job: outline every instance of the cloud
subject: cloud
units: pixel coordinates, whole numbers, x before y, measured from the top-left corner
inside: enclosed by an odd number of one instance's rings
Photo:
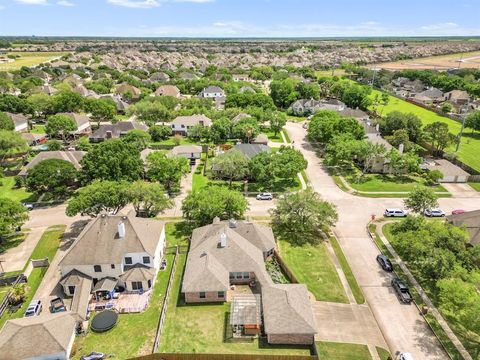
[[[48,1],[46,0],[14,0],[18,3],[28,5],[48,5]]]
[[[156,0],[107,0],[108,3],[113,5],[131,8],[152,8],[160,6],[160,2]]]
[[[67,7],[71,7],[75,6],[75,4],[67,0],[59,0],[61,1],[57,1],[57,5]]]
[[[210,3],[216,1],[214,0],[174,0],[174,2],[183,3]]]

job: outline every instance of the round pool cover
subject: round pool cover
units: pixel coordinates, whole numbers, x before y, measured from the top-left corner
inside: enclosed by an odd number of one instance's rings
[[[109,330],[113,328],[117,323],[118,319],[118,315],[115,311],[109,310],[105,310],[96,315],[93,319],[91,323],[91,329],[95,332],[104,332]]]

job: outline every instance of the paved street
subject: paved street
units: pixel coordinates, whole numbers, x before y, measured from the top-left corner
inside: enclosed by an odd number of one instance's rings
[[[403,207],[403,200],[396,198],[366,198],[353,196],[340,190],[326,172],[312,148],[305,140],[306,130],[302,128],[301,124],[289,122],[286,127],[290,137],[294,142],[296,148],[302,151],[309,164],[306,172],[312,186],[325,199],[335,204],[339,214],[339,221],[334,231],[338,238],[355,275],[364,293],[368,303],[390,349],[395,354],[400,351],[407,351],[412,353],[415,359],[447,359],[436,338],[430,331],[416,307],[400,304],[389,284],[389,275],[383,272],[376,263],[375,258],[378,253],[378,249],[368,236],[366,230],[366,226],[372,214],[381,215],[385,207]],[[472,210],[480,207],[480,198],[446,198],[440,199],[440,206],[447,213],[456,208],[462,208],[466,210]]]

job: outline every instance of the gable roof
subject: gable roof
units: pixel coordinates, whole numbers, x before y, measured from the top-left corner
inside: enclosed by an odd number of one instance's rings
[[[52,159],[58,159],[67,161],[73,164],[73,165],[77,170],[81,169],[81,161],[86,153],[83,151],[44,151],[39,153],[26,165],[22,169],[18,174],[22,176],[27,175],[29,169],[33,168],[43,160]]]
[[[146,253],[153,257],[156,249],[160,240],[160,236],[164,227],[164,223],[160,221],[149,219],[139,218],[132,216],[108,215],[100,215],[87,225],[77,238],[71,247],[60,262],[60,266],[71,265],[117,264],[122,263],[124,254],[129,253]],[[118,227],[119,223],[123,223],[125,227],[125,238],[120,238],[118,232]]]
[[[176,156],[182,154],[201,153],[202,151],[202,147],[197,145],[178,145],[173,148],[170,152],[170,154]]]
[[[201,93],[224,93],[224,90],[218,86],[209,86],[205,88],[204,88]]]
[[[263,152],[270,152],[271,150],[267,145],[261,144],[238,144],[233,147],[233,148],[241,152],[249,159],[253,158],[256,155]]]
[[[59,115],[63,115],[67,116],[73,120],[74,120],[78,128],[85,124],[89,124],[90,123],[90,119],[87,115],[83,114],[75,113],[62,113]]]
[[[204,126],[211,126],[212,122],[212,120],[206,116],[202,114],[194,114],[196,115],[186,116],[178,116],[170,123],[173,125],[177,125],[194,126],[200,124],[202,121]]]
[[[470,244],[475,245],[480,245],[480,210],[473,210],[475,211],[470,211],[460,214],[456,214],[448,215],[447,220],[454,225],[459,227],[464,226],[468,232],[470,236]]]
[[[158,87],[155,92],[155,95],[166,96],[178,97],[181,95],[180,91],[177,86],[171,85],[165,85]]]
[[[155,271],[154,269],[143,264],[136,264],[133,266],[128,270],[122,274],[120,275],[120,279],[124,281],[124,282],[131,281],[144,281],[151,280],[153,279],[155,275]]]
[[[105,124],[101,126],[89,137],[95,139],[105,139],[107,136],[107,132],[111,131],[112,138],[118,138],[122,135],[127,133],[132,130],[136,129],[145,131],[149,130],[147,126],[141,123],[134,121],[121,121],[114,124]]]
[[[7,321],[0,332],[0,353],[2,359],[27,359],[59,353],[69,353],[71,340],[74,335],[76,321],[70,311],[56,314],[43,314],[39,316],[29,317],[25,317]]]

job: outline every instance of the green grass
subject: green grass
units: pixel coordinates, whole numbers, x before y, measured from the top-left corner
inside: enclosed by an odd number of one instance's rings
[[[341,343],[327,342],[316,342],[316,345],[319,359],[338,360],[371,360],[372,358],[366,345],[356,344]]]
[[[432,123],[438,121],[448,124],[449,129],[452,134],[457,135],[461,132],[461,123],[439,115],[434,112],[425,109],[416,105],[397,98],[390,95],[390,101],[383,111],[383,116],[393,111],[397,111],[416,114],[421,119],[424,126]],[[472,134],[468,129],[462,137],[460,148],[458,152],[458,159],[473,168],[480,171],[480,157],[477,155],[480,151],[480,134],[476,133]],[[382,92],[373,89],[371,96],[372,97]],[[452,152],[456,149],[454,144],[447,149],[448,152]],[[379,106],[379,111],[382,111],[382,106]]]
[[[318,70],[314,72],[316,73],[314,74],[318,77],[316,78],[323,77],[331,77],[332,75],[332,70]],[[334,76],[344,76],[346,73],[347,72],[343,69],[335,69],[333,75]]]
[[[286,142],[289,144],[291,143],[291,140],[286,129],[282,129],[282,131],[285,137]]]
[[[194,353],[250,354],[287,354],[310,355],[309,347],[274,346],[255,340],[251,342],[229,342],[224,330],[228,327],[228,318],[230,307],[229,303],[188,305],[181,299],[180,289],[183,270],[186,260],[186,253],[179,256],[171,295],[168,306],[167,318],[160,344],[159,352]]]
[[[21,232],[23,233],[16,233],[10,236],[7,236],[6,239],[2,240],[0,243],[0,254],[4,253],[5,252],[10,249],[17,247],[19,245],[25,240],[27,233]]]
[[[349,286],[356,300],[357,304],[365,304],[365,299],[363,293],[360,287],[342,250],[338,241],[335,237],[331,237],[330,242],[340,263],[340,264],[349,284]]]
[[[271,131],[268,129],[264,129],[260,132],[263,134],[268,136],[269,141],[280,143],[283,143],[283,140],[281,135],[279,131],[276,135],[275,135],[273,131]]]
[[[342,181],[340,177],[341,176],[336,175],[332,175],[332,178],[337,186],[343,191],[345,192],[349,192],[349,190]]]
[[[467,184],[475,190],[475,191],[480,192],[480,183],[476,183],[470,182]]]
[[[65,226],[61,225],[62,226],[54,226],[47,229],[43,234],[35,248],[30,259],[42,259],[48,257],[50,261],[52,261],[57,251],[60,244],[61,238],[65,230]],[[34,268],[28,278],[27,285],[27,294],[24,302],[20,308],[15,312],[11,313],[7,310],[0,319],[0,328],[2,328],[5,322],[8,320],[19,318],[23,316],[29,304],[32,300],[48,268],[41,267],[43,268]]]
[[[35,194],[29,192],[24,188],[15,188],[15,181],[14,177],[8,177],[0,178],[0,197],[8,198],[15,201],[22,202],[32,202],[36,201],[37,197]]]
[[[167,145],[176,146],[175,137],[173,136],[165,140],[159,141],[161,142],[155,142],[151,144],[155,145]],[[194,144],[198,144],[197,142],[186,137],[181,137],[180,140],[179,145],[185,145]]]
[[[361,183],[354,182],[352,177],[348,176],[345,178],[353,189],[364,192],[409,192],[419,185],[424,185],[424,180],[418,177],[408,176],[400,176],[380,175],[374,174],[376,175],[365,175]],[[437,192],[447,192],[440,184],[436,186],[431,186],[430,188]]]
[[[45,125],[37,124],[35,125],[34,125],[30,132],[33,134],[45,134],[46,132],[45,128],[47,127]]]
[[[29,67],[35,66],[45,62],[50,61],[56,58],[66,54],[65,52],[10,52],[6,55],[17,55],[21,56],[13,62],[2,64],[0,64],[0,71],[4,71],[17,70],[24,66]]]
[[[343,303],[348,303],[348,299],[346,295],[338,274],[331,259],[325,244],[322,242],[316,245],[306,244],[302,246],[293,246],[286,241],[280,239],[279,244],[281,256],[299,282],[307,285],[308,289],[315,297],[319,301],[327,301]]]
[[[386,360],[391,359],[391,356],[389,351],[383,348],[377,346],[376,349],[377,352],[381,360]]]

